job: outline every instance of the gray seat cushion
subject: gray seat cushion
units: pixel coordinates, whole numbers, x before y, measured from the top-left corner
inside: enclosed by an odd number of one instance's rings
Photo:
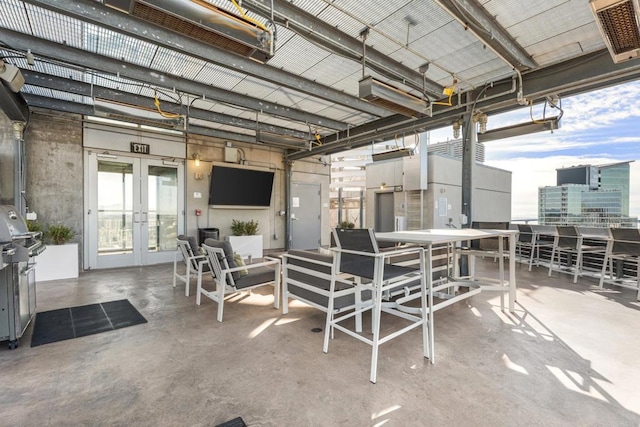
[[[205,245],[212,247],[219,248],[223,249],[229,268],[234,268],[238,267],[234,259],[233,254],[233,248],[229,242],[216,240],[211,238],[207,238],[204,242]],[[240,278],[240,273],[237,271],[232,273],[232,276],[236,284]]]
[[[199,255],[202,253],[201,249],[198,245],[195,237],[192,236],[180,235],[176,238],[179,240],[186,241],[188,241],[190,247],[193,255]]]
[[[287,273],[289,278],[306,284],[328,292],[330,289],[330,280],[293,270]],[[328,307],[328,296],[323,295],[291,284],[288,285],[289,293],[293,295],[324,307]],[[331,275],[331,267],[317,264],[312,262],[288,257],[287,264],[293,265],[328,275]],[[331,264],[333,261],[333,256],[310,251],[291,250],[287,254],[304,258],[308,258],[319,261]],[[334,308],[339,310],[344,307],[355,305],[355,298],[354,294],[348,294],[334,299]],[[336,282],[335,291],[340,291],[352,288],[354,285],[338,282]],[[361,298],[364,301],[371,299],[371,293],[368,289],[362,292]]]
[[[275,277],[275,270],[273,266],[261,266],[263,267],[249,268],[248,270],[248,274],[237,279],[234,278],[235,283],[237,289],[242,289],[251,287],[257,285],[274,281]]]
[[[201,248],[197,243],[195,237],[183,235],[180,235],[176,238],[181,241],[187,241],[191,250],[191,256],[195,256],[204,254]],[[198,270],[198,261],[202,260],[196,260],[192,259],[191,264],[194,270]],[[203,270],[205,272],[210,270],[209,264],[203,264]]]

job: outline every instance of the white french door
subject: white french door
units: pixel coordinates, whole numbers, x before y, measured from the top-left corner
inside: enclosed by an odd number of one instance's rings
[[[85,162],[87,171],[85,191],[86,215],[85,223],[88,231],[85,235],[85,268],[106,268],[154,264],[172,261],[176,246],[176,236],[183,233],[184,221],[184,169],[182,163],[172,162],[164,162],[157,159],[109,155],[85,151]]]

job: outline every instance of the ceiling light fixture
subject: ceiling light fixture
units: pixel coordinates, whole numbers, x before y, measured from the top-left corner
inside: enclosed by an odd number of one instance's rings
[[[365,28],[360,34],[363,42],[362,63],[362,78],[359,82],[359,97],[366,100],[371,103],[408,117],[421,117],[429,113],[428,102],[421,98],[387,84],[365,74],[366,46],[366,39],[369,32],[369,28]],[[429,65],[424,65],[422,68],[426,71]]]
[[[24,78],[19,68],[18,68],[13,65],[6,63],[0,59],[0,80],[4,80],[7,84],[8,88],[13,92],[18,93],[24,84],[25,82]]]
[[[200,41],[257,61],[263,63],[267,62],[275,53],[273,33],[263,24],[247,15],[236,1],[231,1],[241,16],[231,13],[204,0],[179,1],[173,0],[105,0],[104,4],[149,22],[196,39]]]
[[[560,128],[560,117],[552,117],[543,121],[535,121],[527,122],[505,127],[489,130],[482,134],[478,134],[477,138],[478,142],[482,143],[494,140],[502,139],[545,131],[552,131]]]
[[[620,63],[640,56],[640,36],[639,19],[640,9],[638,0],[590,0],[590,6],[608,49],[613,59],[614,63]]]

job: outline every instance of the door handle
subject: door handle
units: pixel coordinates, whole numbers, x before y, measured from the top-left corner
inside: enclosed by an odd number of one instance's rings
[[[142,218],[141,223],[145,224],[148,223],[148,212],[142,212]]]
[[[139,223],[140,221],[139,217],[140,213],[138,212],[134,212],[133,217],[133,222],[135,223]]]

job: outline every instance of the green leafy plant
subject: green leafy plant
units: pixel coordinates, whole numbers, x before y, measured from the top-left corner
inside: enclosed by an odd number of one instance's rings
[[[242,221],[233,219],[232,221],[231,230],[233,235],[236,236],[257,235],[259,229],[259,225],[258,221],[251,220],[249,221]]]
[[[355,228],[355,224],[353,222],[346,220],[348,221],[343,221],[339,223],[338,228],[347,229],[351,229]]]
[[[37,221],[35,221],[27,220],[26,222],[28,231],[31,232],[43,232],[44,230],[41,224]]]
[[[66,226],[61,224],[55,225],[49,225],[47,228],[46,237],[49,242],[55,245],[61,245],[66,243],[73,238],[75,234],[74,230]]]

